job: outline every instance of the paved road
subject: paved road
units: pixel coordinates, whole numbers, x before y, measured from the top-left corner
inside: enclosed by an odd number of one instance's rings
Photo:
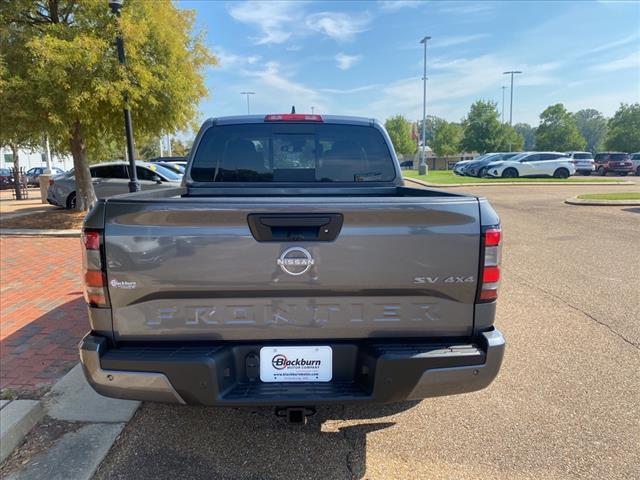
[[[561,200],[582,191],[635,190],[631,187],[478,187],[474,191],[490,198],[500,214],[505,229],[504,276],[497,323],[509,339],[502,373],[485,392],[387,407],[321,409],[308,429],[293,429],[273,417],[270,410],[228,410],[144,404],[97,473],[96,479],[128,478],[297,479],[478,479],[497,478],[520,479],[640,479],[640,279],[640,208],[567,206]]]

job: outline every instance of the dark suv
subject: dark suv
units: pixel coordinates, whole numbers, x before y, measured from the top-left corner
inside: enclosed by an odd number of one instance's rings
[[[621,175],[625,176],[634,170],[629,154],[621,152],[603,152],[595,155],[594,159],[595,169],[598,174],[603,176],[610,172],[614,172]]]

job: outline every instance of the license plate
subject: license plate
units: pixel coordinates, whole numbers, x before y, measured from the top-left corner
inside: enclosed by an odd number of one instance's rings
[[[260,348],[260,377],[262,382],[329,382],[332,378],[332,348],[328,346],[297,346],[275,347],[271,346]]]

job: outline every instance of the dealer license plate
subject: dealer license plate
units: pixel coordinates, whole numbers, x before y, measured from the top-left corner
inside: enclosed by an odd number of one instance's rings
[[[332,348],[328,346],[294,346],[278,347],[271,346],[260,348],[260,377],[263,382],[329,382],[332,378]]]

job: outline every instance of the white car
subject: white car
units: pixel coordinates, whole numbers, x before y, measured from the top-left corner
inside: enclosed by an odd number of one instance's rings
[[[589,175],[595,171],[594,158],[592,152],[585,152],[574,151],[570,152],[565,152],[570,161],[574,163],[577,173],[584,175]]]
[[[566,154],[558,152],[525,152],[507,160],[491,163],[487,167],[486,175],[493,177],[511,178],[524,177],[530,177],[551,176],[555,178],[566,178],[575,174],[576,170],[575,166]]]

